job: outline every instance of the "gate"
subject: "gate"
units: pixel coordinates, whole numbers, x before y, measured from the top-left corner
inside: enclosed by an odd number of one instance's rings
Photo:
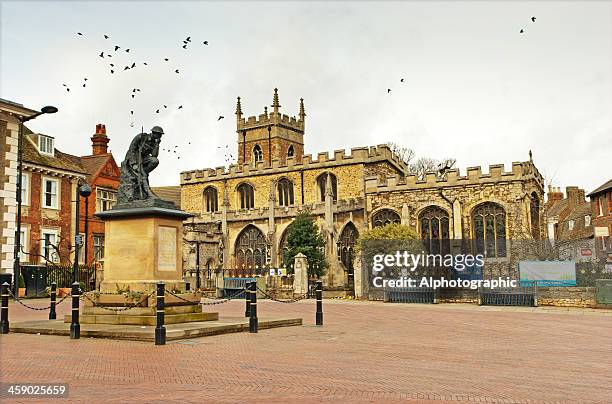
[[[22,265],[21,270],[26,286],[26,296],[31,297],[42,296],[46,296],[46,288],[50,287],[51,283],[55,282],[58,288],[70,288],[73,282],[73,267],[68,265],[50,265],[46,266],[42,265]],[[95,265],[79,265],[75,280],[81,284],[81,288],[85,293],[95,289],[95,280],[96,272]]]

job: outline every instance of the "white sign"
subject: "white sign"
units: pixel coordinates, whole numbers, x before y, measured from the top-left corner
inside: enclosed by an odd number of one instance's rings
[[[270,268],[269,271],[269,275],[271,276],[275,276],[276,274],[276,270],[274,268]]]
[[[576,286],[575,261],[519,261],[519,270],[521,282],[528,281],[538,281],[538,286]]]
[[[594,230],[595,233],[595,237],[607,237],[609,236],[609,232],[607,227],[595,227]]]

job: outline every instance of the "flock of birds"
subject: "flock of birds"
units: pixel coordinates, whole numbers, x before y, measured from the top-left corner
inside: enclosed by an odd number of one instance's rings
[[[108,63],[108,70],[110,75],[114,75],[135,69],[149,67],[149,61],[135,61],[135,57],[127,63],[120,63],[120,60],[124,60],[128,57],[132,56],[131,48],[126,47],[122,44],[114,44],[105,49],[100,50],[98,57]],[[162,104],[154,108],[154,114],[160,114],[163,110],[170,109],[182,110],[184,105],[173,106],[171,108],[167,105]],[[199,42],[194,41],[190,35],[182,40],[181,48],[186,50],[189,47]],[[177,160],[181,158],[178,145],[174,145],[174,148],[162,149],[162,151],[176,155]],[[142,92],[141,88],[134,87],[129,94],[133,101]],[[130,127],[134,127],[134,120],[135,108],[132,106],[129,112],[130,116]],[[181,69],[176,66],[172,66],[169,71],[177,75],[181,74]],[[70,93],[72,86],[67,83],[61,83],[67,93]],[[170,57],[164,57],[160,63],[165,64],[171,64]],[[83,88],[87,87],[88,78],[84,77],[81,85]],[[77,37],[85,38],[87,36],[82,32],[76,32]],[[111,40],[110,35],[104,33],[103,38],[107,41]],[[208,46],[209,42],[205,40],[201,42],[201,46]],[[224,119],[224,115],[219,115],[217,121]]]
[[[535,23],[536,21],[536,17],[534,16],[533,15],[530,19],[532,23]],[[525,32],[525,28],[521,28],[519,32],[519,34],[524,34]],[[387,88],[387,94],[389,94],[393,91],[392,90],[391,88]],[[402,83],[404,83],[404,78],[401,78],[400,81]]]

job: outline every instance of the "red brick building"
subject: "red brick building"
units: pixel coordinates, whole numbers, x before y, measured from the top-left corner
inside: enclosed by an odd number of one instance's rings
[[[587,195],[591,198],[591,210],[593,219],[594,233],[596,241],[596,252],[598,257],[603,257],[612,263],[612,178],[605,183]]]
[[[116,202],[120,171],[111,153],[108,152],[108,144],[110,140],[107,136],[105,124],[97,124],[95,132],[91,138],[92,144],[92,154],[80,157],[81,163],[87,174],[87,182],[92,188],[92,194],[86,200],[82,198],[80,214],[80,233],[87,236],[87,241],[81,250],[79,261],[89,263],[103,259],[104,255],[104,222],[96,217],[95,213],[104,211],[112,208]]]

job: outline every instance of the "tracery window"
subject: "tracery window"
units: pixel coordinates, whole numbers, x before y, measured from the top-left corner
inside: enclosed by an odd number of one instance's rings
[[[422,211],[419,215],[420,233],[422,239],[428,252],[434,254],[444,254],[449,253],[450,249],[449,222],[449,214],[444,210],[437,206],[429,206]]]
[[[357,229],[353,223],[349,222],[344,228],[338,240],[338,257],[348,272],[349,286],[353,285],[354,279],[354,270],[353,266],[355,245],[359,236]]]
[[[388,224],[393,223],[397,224],[401,223],[401,219],[398,213],[390,209],[381,209],[375,213],[372,217],[372,227],[381,227]]]
[[[333,196],[333,200],[336,201],[337,199],[337,180],[334,174],[325,173],[320,175],[317,179],[317,183],[319,188],[320,197],[320,201],[325,201],[326,193],[326,188],[327,178],[329,174],[331,182],[332,192]]]
[[[266,259],[266,253],[267,245],[264,234],[257,228],[253,225],[249,225],[241,232],[236,241],[235,255],[237,268],[241,269],[243,268],[252,269],[261,268],[265,265]]]
[[[263,153],[261,147],[257,144],[256,144],[253,149],[253,159],[255,163],[260,162],[258,161],[263,161]]]
[[[240,209],[250,209],[254,208],[254,188],[250,184],[244,183],[239,185],[237,189],[238,190],[238,194],[240,201]]]
[[[218,212],[218,193],[215,187],[210,186],[204,189],[204,206],[205,212]]]
[[[490,202],[486,202],[475,207],[472,213],[473,232],[476,246],[476,253],[483,254],[487,257],[504,257],[507,255],[506,246],[506,213],[503,207],[496,203]]]
[[[293,184],[288,178],[284,178],[279,181],[277,185],[278,201],[279,206],[289,206],[294,204],[294,189]]]

